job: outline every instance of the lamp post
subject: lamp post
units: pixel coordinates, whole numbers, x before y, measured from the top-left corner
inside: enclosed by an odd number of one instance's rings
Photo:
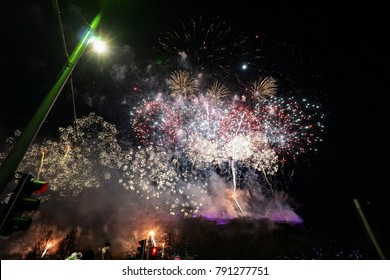
[[[18,167],[29,147],[33,141],[55,102],[81,56],[84,52],[91,38],[94,34],[96,29],[99,25],[102,17],[101,13],[98,13],[89,26],[89,28],[74,50],[70,57],[61,70],[58,79],[41,104],[38,109],[29,122],[18,140],[3,162],[0,166],[0,196],[9,182],[13,178]]]
[[[370,239],[376,250],[379,256],[382,260],[385,260],[386,258],[376,238],[374,233],[371,228],[367,220],[362,208],[358,199],[354,199],[353,201],[356,208],[363,224],[368,234]]]

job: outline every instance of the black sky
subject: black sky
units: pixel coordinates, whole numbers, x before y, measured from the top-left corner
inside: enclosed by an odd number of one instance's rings
[[[291,188],[291,192],[303,206],[301,210],[303,215],[314,224],[324,228],[334,224],[342,230],[363,230],[351,200],[355,198],[361,199],[387,251],[390,245],[384,236],[389,233],[389,218],[384,213],[389,211],[388,157],[388,77],[389,53],[387,16],[385,7],[372,3],[343,5],[321,1],[305,5],[296,3],[240,1],[130,1],[108,1],[101,25],[102,30],[109,34],[117,45],[127,44],[133,47],[136,54],[145,56],[160,32],[164,32],[175,26],[179,19],[202,15],[222,17],[250,34],[261,34],[269,48],[268,52],[278,64],[279,70],[298,80],[300,87],[320,94],[328,113],[326,127],[325,143],[320,149],[319,154],[311,157],[308,163],[297,166]],[[3,139],[16,129],[22,129],[54,82],[64,62],[63,52],[57,18],[51,1],[6,1],[0,11],[0,30],[2,38],[0,61],[2,68],[1,80],[0,135]],[[97,1],[59,1],[70,52],[77,41],[77,26],[83,25],[83,20],[70,8],[73,4],[80,8],[80,14],[89,22],[102,6]],[[71,107],[66,108],[55,105],[44,126],[54,127],[64,121],[71,120]],[[67,98],[61,96],[57,104],[67,104]],[[286,55],[287,59],[280,59],[279,54]],[[61,111],[68,118],[61,118]],[[86,63],[92,63],[85,57]]]

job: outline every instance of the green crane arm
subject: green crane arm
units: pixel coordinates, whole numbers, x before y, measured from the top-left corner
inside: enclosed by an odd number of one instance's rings
[[[3,162],[0,166],[0,195],[3,192],[7,185],[13,178],[18,167],[29,147],[35,138],[42,125],[73,70],[86,48],[90,39],[99,25],[103,14],[100,11],[95,17],[91,23],[88,30],[75,48],[69,59],[62,68],[58,79],[41,104],[38,109],[29,122],[18,140]]]

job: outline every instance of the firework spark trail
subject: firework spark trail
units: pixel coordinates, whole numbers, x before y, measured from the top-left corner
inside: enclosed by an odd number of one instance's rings
[[[37,179],[41,178],[40,177],[40,173],[41,174],[44,162],[45,152],[43,151],[41,151],[41,158],[39,168],[37,175]]]
[[[233,149],[232,159],[231,161],[233,180],[233,198],[235,202],[239,209],[240,209],[241,213],[245,213],[244,212],[242,208],[238,202],[236,198],[236,177],[235,160],[235,150]],[[243,119],[245,115],[245,111],[243,115],[241,115],[241,116],[238,127],[237,128],[236,135],[237,135],[240,129]]]
[[[244,211],[239,203],[236,198],[236,173],[234,157],[231,161],[232,168],[233,182],[233,193],[232,197],[235,202],[241,213],[244,213]]]
[[[154,236],[155,234],[154,230],[153,230],[149,232],[149,237],[151,240],[153,244],[153,246],[156,246],[156,241]]]
[[[50,247],[51,248],[53,246],[52,243],[48,242],[46,247],[43,252],[41,256],[41,259],[44,257]]]
[[[244,211],[237,200],[235,195],[235,193],[232,197],[239,209],[241,213],[244,213]]]
[[[62,165],[64,164],[67,157],[71,148],[71,147],[72,146],[68,145],[67,144],[65,153],[61,160],[61,165]]]

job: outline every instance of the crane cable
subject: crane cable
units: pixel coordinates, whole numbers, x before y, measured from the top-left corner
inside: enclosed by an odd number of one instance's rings
[[[56,12],[58,16],[58,18],[60,29],[62,41],[64,49],[64,54],[66,58],[67,61],[69,61],[69,56],[68,52],[64,33],[59,6],[57,0],[53,0],[53,4]],[[77,132],[76,119],[77,121],[76,105],[75,96],[73,83],[72,74],[70,74],[69,79],[70,86],[72,98],[73,111],[74,125],[75,134],[77,137]]]

